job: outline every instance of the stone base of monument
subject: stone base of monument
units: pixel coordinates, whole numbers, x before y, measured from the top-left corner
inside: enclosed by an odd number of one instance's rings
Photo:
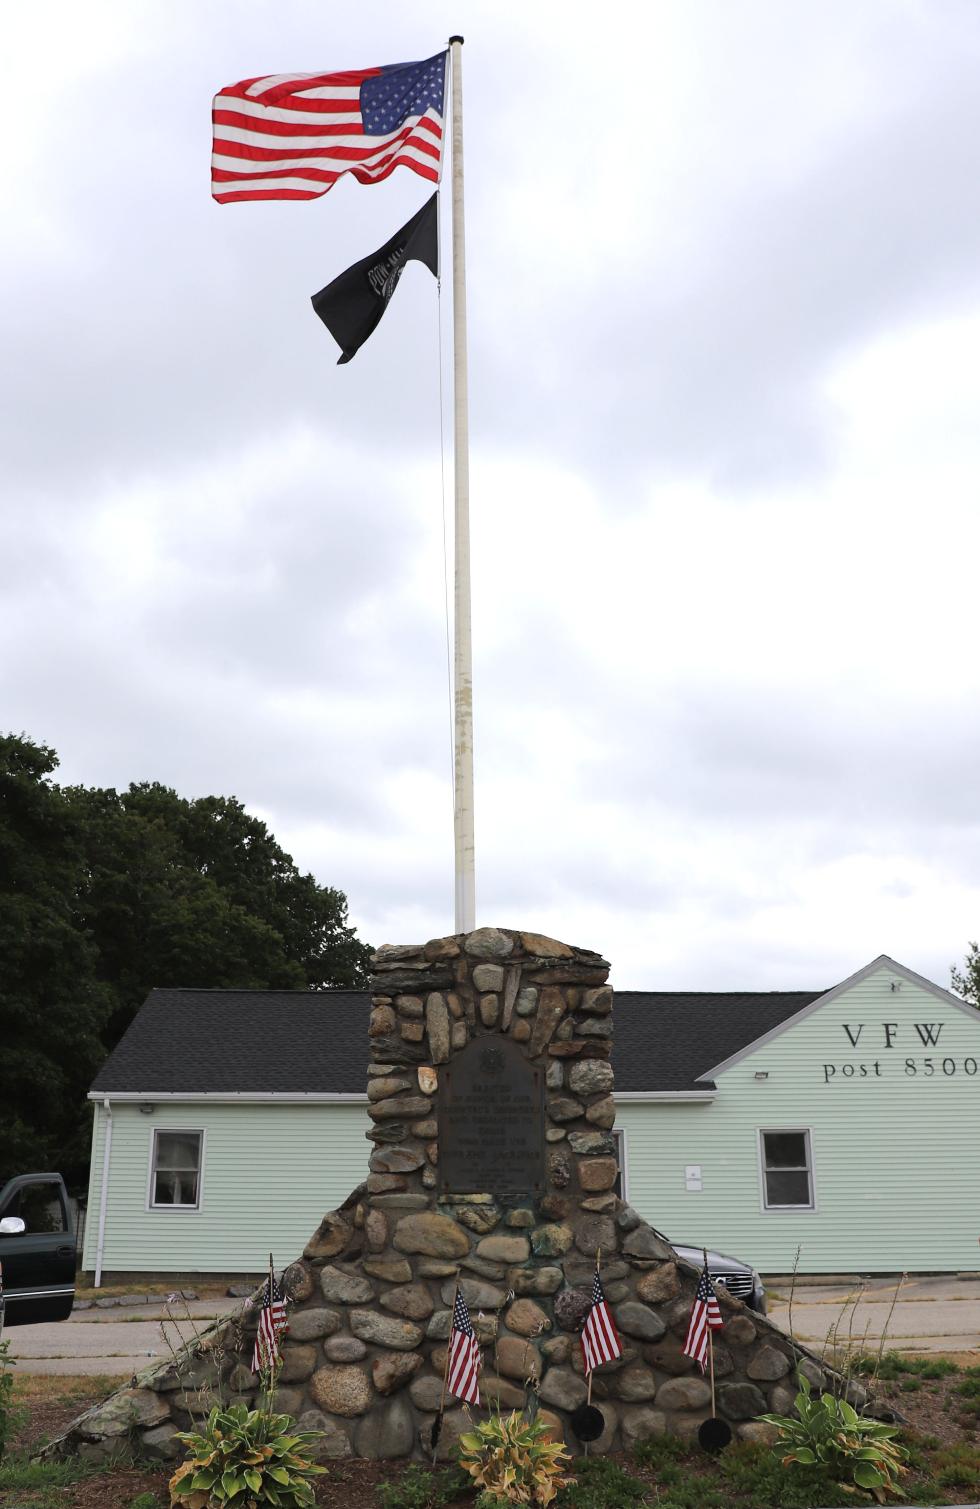
[[[613,993],[606,983],[609,966],[599,955],[530,933],[486,928],[415,947],[383,947],[374,958],[368,1091],[372,1149],[367,1180],[321,1222],[302,1255],[285,1272],[290,1322],[276,1407],[323,1434],[319,1456],[395,1459],[426,1456],[441,1395],[456,1278],[484,1350],[480,1410],[521,1408],[533,1383],[542,1416],[578,1452],[570,1417],[588,1396],[579,1338],[598,1256],[604,1292],[622,1339],[623,1355],[593,1374],[592,1400],[603,1413],[604,1431],[589,1449],[602,1454],[664,1431],[692,1438],[710,1413],[710,1385],[682,1351],[698,1274],[678,1259],[666,1240],[617,1196],[612,1065]],[[181,1445],[173,1437],[217,1397],[255,1401],[260,1383],[250,1370],[256,1315],[245,1309],[219,1324],[176,1360],[146,1372],[72,1426],[48,1452],[175,1457]],[[797,1367],[819,1388],[826,1376],[817,1358],[721,1289],[723,1328],[715,1333],[716,1412],[742,1438],[763,1437],[771,1428],[754,1422],[759,1413],[791,1411]],[[468,1414],[450,1399],[439,1439],[438,1457],[448,1459]],[[860,1404],[864,1392],[851,1383],[849,1398]]]

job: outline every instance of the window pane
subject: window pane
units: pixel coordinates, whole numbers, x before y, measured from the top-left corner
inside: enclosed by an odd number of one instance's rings
[[[809,1178],[805,1171],[791,1172],[766,1172],[766,1202],[768,1206],[810,1206]]]
[[[157,1133],[155,1166],[159,1170],[173,1170],[177,1169],[196,1170],[199,1165],[200,1134],[183,1133]]]
[[[25,1185],[13,1195],[2,1212],[3,1216],[16,1216],[24,1220],[27,1233],[48,1233],[61,1232],[67,1230],[60,1199],[54,1186],[50,1184]]]
[[[763,1136],[765,1152],[765,1163],[768,1168],[807,1168],[806,1145],[806,1134],[802,1132],[765,1132]]]
[[[154,1204],[178,1205],[197,1205],[198,1176],[196,1172],[178,1172],[165,1170],[157,1173],[154,1182]]]

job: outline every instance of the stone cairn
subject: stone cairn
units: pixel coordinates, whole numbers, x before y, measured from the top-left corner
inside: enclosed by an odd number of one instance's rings
[[[320,1458],[424,1458],[440,1400],[457,1275],[484,1352],[480,1388],[484,1408],[522,1408],[529,1386],[540,1400],[540,1414],[577,1451],[570,1413],[587,1399],[579,1332],[588,1308],[597,1253],[601,1253],[601,1277],[623,1343],[623,1356],[593,1374],[593,1397],[605,1420],[604,1434],[589,1448],[601,1454],[663,1432],[691,1436],[710,1412],[709,1384],[682,1351],[698,1274],[613,1190],[619,1178],[613,1131],[612,992],[601,956],[531,933],[485,928],[420,946],[385,946],[374,956],[367,1070],[372,1145],[367,1178],[341,1207],[325,1215],[301,1257],[286,1269],[289,1330],[275,1408],[298,1417],[300,1428],[321,1431]],[[151,1369],[75,1423],[48,1451],[175,1458],[181,1452],[175,1430],[188,1428],[216,1400],[255,1402],[260,1380],[250,1371],[256,1316],[254,1307],[220,1321],[168,1364]],[[455,1149],[439,1144],[444,1089],[473,1042],[492,1072],[517,1058],[526,1083],[540,1086],[539,1178],[534,1189],[451,1192],[440,1172]],[[825,1371],[812,1355],[740,1301],[719,1289],[725,1328],[715,1334],[717,1409],[740,1437],[766,1439],[771,1428],[754,1420],[763,1411],[791,1411],[799,1368],[817,1388]],[[439,1440],[439,1457],[445,1461],[469,1419],[450,1399]],[[443,1123],[443,1141],[467,1141],[459,1122]]]

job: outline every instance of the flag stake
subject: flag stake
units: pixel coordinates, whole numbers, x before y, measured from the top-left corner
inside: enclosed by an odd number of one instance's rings
[[[714,1360],[713,1353],[713,1327],[708,1326],[709,1367],[710,1371],[711,1409],[712,1419],[716,1414]],[[703,1248],[703,1259],[706,1272],[708,1268],[707,1251]]]
[[[452,1319],[455,1314],[455,1308],[459,1285],[459,1272],[457,1268],[456,1279],[450,1309],[450,1335],[447,1341],[446,1359],[439,1408],[431,1431],[432,1463],[435,1467],[437,1456],[437,1447],[443,1419],[448,1382],[448,1375],[450,1362],[452,1335]]]
[[[454,603],[454,834],[455,856],[455,932],[471,932],[475,927],[475,860],[473,770],[473,704],[469,501],[467,331],[466,322],[465,253],[461,54],[462,36],[450,37],[452,120],[452,155],[451,188],[453,243],[454,409],[454,467],[455,487],[454,540],[455,568]]]

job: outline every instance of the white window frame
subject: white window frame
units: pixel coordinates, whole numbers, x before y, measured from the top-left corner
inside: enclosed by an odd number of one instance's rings
[[[621,1200],[629,1204],[628,1151],[628,1134],[625,1127],[615,1127],[612,1133],[617,1149],[616,1154],[620,1175]]]
[[[812,1128],[796,1126],[767,1126],[757,1130],[757,1152],[760,1187],[760,1208],[765,1214],[788,1212],[799,1214],[816,1212],[817,1206]],[[766,1172],[779,1172],[778,1169],[767,1169],[765,1150],[765,1136],[783,1134],[803,1135],[805,1140],[806,1164],[810,1198],[807,1204],[770,1204],[768,1198]]]
[[[204,1127],[166,1126],[153,1127],[150,1140],[146,1206],[147,1212],[196,1213],[202,1209],[207,1133]],[[193,1204],[179,1204],[170,1202],[154,1203],[157,1140],[160,1135],[197,1136],[200,1140],[197,1192],[197,1201]]]

